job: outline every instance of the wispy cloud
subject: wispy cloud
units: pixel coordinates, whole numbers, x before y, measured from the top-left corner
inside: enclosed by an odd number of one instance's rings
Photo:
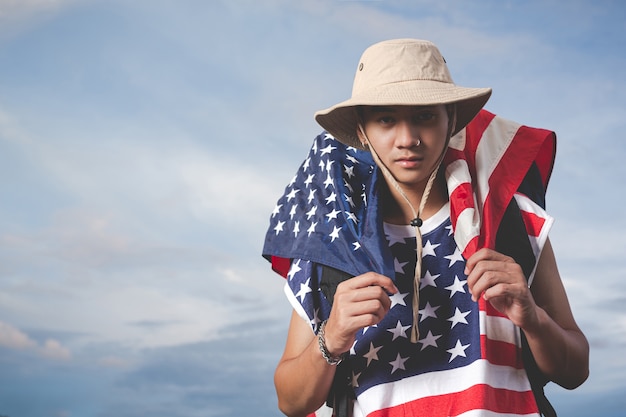
[[[58,341],[54,339],[46,339],[43,343],[39,343],[20,330],[4,322],[0,321],[0,346],[15,350],[30,352],[49,359],[56,360],[67,360],[71,358],[71,352]]]

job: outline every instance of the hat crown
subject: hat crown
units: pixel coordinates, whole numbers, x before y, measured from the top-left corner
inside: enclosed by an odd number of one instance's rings
[[[372,90],[389,84],[420,80],[435,81],[454,84],[444,59],[437,47],[432,42],[412,39],[400,39],[381,42],[370,46],[361,56],[354,80],[352,94],[353,98]]]

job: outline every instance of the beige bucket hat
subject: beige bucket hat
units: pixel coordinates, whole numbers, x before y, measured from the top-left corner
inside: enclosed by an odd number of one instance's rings
[[[435,105],[456,103],[456,126],[451,135],[457,133],[471,121],[485,104],[491,95],[491,88],[466,88],[455,85],[451,77],[445,61],[435,44],[428,41],[412,39],[395,39],[374,44],[363,52],[355,76],[351,98],[327,109],[315,112],[315,119],[320,125],[337,139],[350,146],[364,149],[357,136],[357,128],[358,118],[355,106],[366,105]]]

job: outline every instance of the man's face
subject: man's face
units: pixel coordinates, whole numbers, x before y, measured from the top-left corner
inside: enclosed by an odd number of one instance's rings
[[[436,166],[445,146],[448,127],[448,115],[444,105],[434,106],[363,106],[363,126],[370,143],[386,166],[400,184],[416,185],[426,181]],[[364,143],[365,139],[358,131],[360,138]]]

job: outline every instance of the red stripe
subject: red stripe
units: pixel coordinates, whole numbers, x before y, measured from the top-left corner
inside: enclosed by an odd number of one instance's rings
[[[490,316],[508,318],[505,314],[502,313],[494,307],[491,303],[487,301],[483,298],[480,298],[478,302],[479,302],[479,309],[480,311],[484,311]]]
[[[527,414],[538,413],[538,409],[532,391],[521,392],[495,388],[485,385],[476,385],[460,392],[423,398],[401,405],[380,410],[370,413],[367,417],[397,417],[418,416],[439,417],[456,416],[472,410],[487,410],[498,413],[505,413],[523,415]]]
[[[478,145],[482,138],[483,134],[495,117],[496,115],[485,110],[481,110],[477,116],[466,126],[466,139],[464,154],[465,152],[465,158],[468,164],[471,177],[475,179],[477,178],[476,171],[476,152],[478,148]]]
[[[545,219],[533,213],[521,210],[521,214],[528,234],[535,237],[538,237],[545,223]]]
[[[452,192],[450,196],[450,209],[451,219],[453,230],[456,230],[456,225],[458,218],[462,211],[469,207],[470,208],[474,207],[474,196],[471,184],[469,183],[462,183],[455,188]]]
[[[291,263],[291,259],[274,256],[271,256],[271,265],[273,270],[285,278],[286,278],[289,272]]]
[[[489,339],[486,335],[481,335],[481,356],[490,363],[495,365],[508,366],[517,369],[523,369],[524,367],[521,354],[521,349],[517,346],[507,342]]]
[[[489,179],[489,193],[486,197],[480,217],[482,221],[479,239],[477,243],[477,248],[486,247],[494,248],[497,230],[507,206],[533,162],[537,164],[545,187],[552,172],[556,143],[556,137],[553,132],[547,130],[520,126],[507,150],[498,162]],[[496,116],[484,110],[466,127],[465,148],[461,151],[450,148],[445,159],[446,165],[456,160],[465,160],[471,177],[476,179],[476,151],[485,131]],[[451,198],[451,214],[453,225],[456,229],[457,216],[467,207],[474,207],[473,197],[467,195],[471,193],[471,184],[463,184],[453,191]],[[463,252],[466,257],[471,256],[474,251],[464,248]]]

